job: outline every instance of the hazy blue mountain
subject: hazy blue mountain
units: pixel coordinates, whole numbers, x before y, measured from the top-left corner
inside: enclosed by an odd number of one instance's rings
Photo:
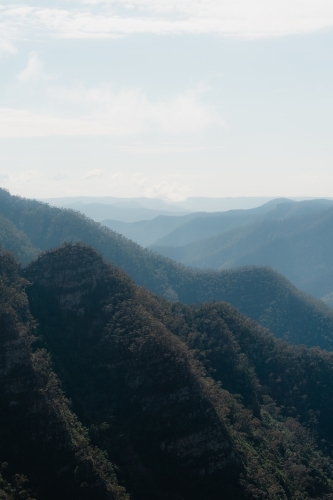
[[[186,303],[200,303],[214,300],[229,302],[243,313],[271,330],[275,335],[295,344],[302,343],[309,346],[320,346],[325,349],[333,350],[333,311],[323,303],[301,293],[285,278],[272,270],[262,267],[244,268],[221,271],[196,271],[143,248],[122,236],[74,211],[56,208],[39,202],[10,195],[6,190],[0,190],[0,212],[11,224],[20,229],[36,252],[57,247],[65,242],[84,242],[94,247],[109,261],[113,262],[126,271],[138,285],[142,285],[158,294],[176,301],[179,300]],[[11,250],[11,239],[0,240],[6,250]]]
[[[203,240],[181,247],[175,248],[154,246],[155,250],[166,256],[184,264],[200,268],[223,269],[246,265],[262,265],[269,266],[283,274],[297,286],[307,292],[319,297],[329,294],[333,291],[333,208],[305,215],[274,219],[271,215],[264,221],[256,224],[234,229],[216,237]],[[292,211],[286,211],[292,215],[298,212]],[[305,202],[296,205],[302,208]]]
[[[130,223],[117,220],[112,220],[108,219],[99,221],[104,225],[128,238],[142,246],[147,247],[155,243],[155,241],[163,237],[178,227],[183,225],[191,219],[200,217],[200,214],[194,213],[183,216],[159,216],[151,220],[143,220]]]
[[[233,227],[254,221],[261,215],[274,209],[278,203],[287,202],[290,200],[278,199],[267,203],[264,205],[251,210],[234,210],[226,212],[218,212],[214,213],[206,212],[197,212],[176,217],[172,216],[160,216],[152,220],[137,221],[132,223],[125,223],[120,221],[107,219],[100,222],[113,230],[122,234],[128,238],[143,246],[166,244],[168,246],[178,245],[220,233]]]
[[[137,197],[131,198],[121,198],[109,196],[103,196],[99,197],[93,196],[76,196],[72,197],[44,198],[39,201],[50,203],[51,205],[64,207],[66,205],[73,203],[104,203],[116,206],[123,203],[128,203],[137,202],[143,207],[155,210],[163,210],[179,212],[182,210],[185,212],[207,212],[226,211],[236,209],[248,209],[258,207],[267,202],[274,199],[274,197],[229,197],[219,198],[193,197],[177,202],[167,202],[158,198]]]
[[[197,218],[193,217],[185,221],[183,225],[177,227],[161,238],[156,240],[153,246],[159,247],[168,246],[183,246],[202,239],[220,235],[234,228],[252,224],[268,219],[268,220],[283,219],[293,216],[319,212],[324,210],[333,205],[333,201],[327,200],[317,200],[298,202],[285,199],[275,199],[259,207],[247,210],[233,210],[226,212],[208,213],[198,214]]]
[[[135,208],[136,203],[143,207],[153,210],[182,213],[195,212],[217,212],[235,210],[246,210],[258,207],[270,201],[274,201],[277,197],[226,197],[220,198],[192,197],[177,202],[167,201],[157,198],[138,197],[130,198],[122,198],[110,196],[73,196],[71,197],[41,198],[40,201],[48,203],[54,206],[62,207],[67,206],[73,203],[96,203],[109,204],[115,206],[131,208]],[[306,198],[292,198],[293,201],[301,201]]]
[[[125,202],[121,203],[117,206],[103,203],[87,203],[77,202],[66,205],[64,205],[64,208],[73,209],[82,212],[87,216],[98,222],[104,219],[114,219],[125,222],[131,222],[141,220],[149,220],[161,215],[168,215],[171,213],[174,215],[183,215],[184,212],[180,209],[179,212],[172,212],[165,210],[155,210],[143,207],[137,202],[131,201],[133,202]]]
[[[65,197],[40,199],[40,201],[50,204],[54,206],[63,207],[76,203],[90,204],[94,203],[111,205],[115,207],[124,208],[146,208],[152,210],[174,213],[187,213],[191,211],[181,207],[174,203],[169,203],[157,198],[135,197],[137,198],[122,198],[106,196],[99,197],[81,196],[75,197]]]
[[[211,212],[235,210],[239,209],[244,210],[258,207],[274,199],[274,197],[247,197],[224,197],[220,198],[200,197],[190,197],[183,201],[177,202],[177,205],[189,211],[202,212]]]
[[[187,200],[177,202],[177,205],[193,212],[197,212],[206,211],[211,212],[222,211],[226,211],[238,209],[243,209],[247,210],[253,208],[258,207],[270,201],[272,201],[277,197],[245,197],[227,197],[219,198],[197,197],[192,197],[185,199]],[[303,198],[292,198],[293,201],[313,200],[314,198],[301,197]]]

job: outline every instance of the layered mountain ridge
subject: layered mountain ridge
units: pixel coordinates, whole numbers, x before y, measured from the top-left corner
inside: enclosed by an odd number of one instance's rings
[[[271,330],[276,336],[284,338],[294,344],[305,344],[311,347],[317,345],[325,349],[332,350],[333,340],[333,311],[320,302],[300,292],[283,277],[270,269],[261,267],[247,267],[217,272],[196,270],[182,266],[169,259],[145,249],[116,233],[76,212],[57,208],[35,201],[12,196],[4,190],[0,190],[0,209],[4,228],[10,225],[15,235],[15,239],[3,237],[1,243],[5,249],[11,250],[26,263],[40,251],[56,247],[67,241],[79,241],[90,245],[100,251],[104,258],[124,269],[137,283],[169,299],[186,303],[199,303],[213,300],[230,302],[243,313]],[[8,233],[5,229],[0,235]],[[22,259],[22,251],[26,257]]]
[[[333,470],[331,458],[332,435],[330,422],[332,394],[333,354],[316,349],[289,346],[227,304],[219,303],[190,306],[169,302],[136,285],[122,270],[104,261],[94,249],[81,244],[67,244],[42,254],[23,270],[23,281],[18,267],[6,253],[1,253],[1,282],[6,281],[10,291],[15,280],[19,281],[20,300],[8,296],[3,312],[9,305],[16,315],[23,311],[37,340],[26,348],[27,359],[38,358],[39,373],[43,367],[46,379],[60,380],[64,394],[73,401],[70,410],[62,392],[55,388],[56,396],[48,414],[52,422],[52,408],[61,403],[67,409],[59,413],[70,420],[59,432],[56,443],[51,437],[45,450],[43,443],[48,434],[42,420],[33,421],[39,433],[31,433],[28,450],[24,449],[24,439],[1,436],[1,459],[28,478],[35,498],[57,498],[34,467],[34,453],[38,454],[52,477],[53,470],[44,454],[66,464],[72,449],[100,456],[99,480],[95,479],[97,472],[85,473],[79,462],[80,452],[62,470],[67,483],[59,483],[58,488],[77,498],[130,498],[134,500],[183,500],[232,498],[237,499],[332,499],[331,479]],[[25,361],[20,354],[21,343],[15,343],[6,358],[20,370]],[[1,350],[5,347],[12,327],[2,319]],[[43,385],[31,375],[25,377],[34,392],[44,394]],[[4,415],[17,410],[17,405],[10,405],[11,395],[3,401]],[[83,434],[78,440],[66,437],[73,425]],[[65,455],[55,450],[63,442],[72,443]],[[13,274],[6,272],[8,259],[15,268]],[[1,376],[1,390],[8,390],[5,381]],[[19,421],[11,419],[10,428],[15,429]],[[106,456],[115,465],[116,479]],[[45,362],[47,355],[51,356],[52,366]],[[98,465],[98,459],[92,458],[90,463]],[[84,430],[89,428],[89,439]],[[92,489],[98,487],[98,496]]]
[[[322,297],[332,292],[333,263],[331,251],[333,240],[332,224],[333,220],[333,210],[329,203],[319,202],[304,202],[300,204],[286,203],[279,205],[279,209],[266,214],[264,220],[223,231],[210,238],[205,238],[180,246],[162,246],[155,244],[152,248],[156,251],[183,264],[206,269],[225,269],[247,265],[260,265],[269,266],[286,276],[299,288],[318,297]]]

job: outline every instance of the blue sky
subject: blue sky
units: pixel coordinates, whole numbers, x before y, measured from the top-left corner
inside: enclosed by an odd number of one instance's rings
[[[31,2],[0,2],[0,184],[16,194],[35,197],[89,195],[100,196],[149,196],[175,200],[191,196],[333,196],[333,145],[332,136],[333,98],[333,2],[325,0],[255,0],[187,0],[69,1]]]

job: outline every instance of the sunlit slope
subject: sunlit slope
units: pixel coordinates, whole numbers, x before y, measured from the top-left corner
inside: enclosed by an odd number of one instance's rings
[[[177,264],[173,261],[147,250],[76,212],[54,208],[36,201],[15,197],[2,190],[0,194],[0,207],[2,215],[23,232],[34,250],[44,250],[55,247],[66,241],[80,241],[89,244],[100,251],[106,260],[113,262],[125,270],[139,285],[143,285],[156,293],[171,299],[189,303],[197,303],[214,300],[223,300],[232,304],[249,317],[270,328],[277,336],[282,337],[293,343],[303,343],[310,346],[318,345],[326,349],[333,349],[333,312],[319,302],[302,294],[282,276],[266,268],[245,268],[219,272],[211,271],[203,272],[193,270]]]

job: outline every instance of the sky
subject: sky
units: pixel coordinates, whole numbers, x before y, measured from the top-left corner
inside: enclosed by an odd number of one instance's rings
[[[174,201],[193,196],[248,196],[333,197],[333,1],[328,0],[63,0],[10,2],[0,0],[0,185],[14,194],[39,198],[73,196],[157,197]]]

